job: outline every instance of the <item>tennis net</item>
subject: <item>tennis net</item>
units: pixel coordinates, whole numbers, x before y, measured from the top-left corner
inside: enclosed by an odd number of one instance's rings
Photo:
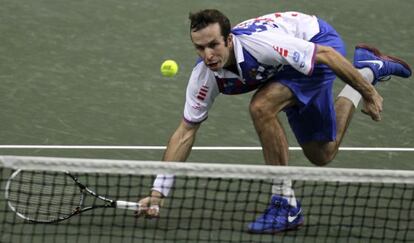
[[[0,242],[276,242],[414,242],[414,171],[402,171],[300,167],[287,167],[190,163],[63,158],[12,156],[0,156]],[[59,186],[74,183],[68,179],[60,180],[54,179],[54,175],[62,175],[67,170],[82,183],[99,195],[113,199],[133,202],[148,195],[156,174],[175,174],[175,184],[161,211],[161,217],[157,219],[135,218],[133,211],[110,208],[101,208],[87,211],[57,223],[48,224],[31,222],[12,210],[16,208],[13,201],[23,199],[28,202],[23,208],[28,208],[38,202],[44,203],[41,198],[49,191],[56,194],[45,204],[52,208],[67,203],[65,199],[59,199],[76,193],[68,189],[54,190],[53,185]],[[305,218],[305,224],[298,230],[275,235],[247,233],[247,225],[268,207],[273,178],[292,180],[296,196],[301,202]],[[34,189],[37,182],[36,175],[53,175],[46,178],[47,184],[52,185],[51,189]],[[16,172],[25,173],[26,183],[20,188],[13,188],[9,182],[17,178]],[[99,199],[85,200],[84,204],[97,204]],[[12,200],[10,194],[20,192]]]

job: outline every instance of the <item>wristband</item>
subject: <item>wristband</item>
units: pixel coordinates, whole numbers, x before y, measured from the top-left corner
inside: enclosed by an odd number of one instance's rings
[[[152,190],[154,190],[160,192],[164,197],[168,196],[169,193],[171,188],[172,188],[174,181],[174,175],[157,175],[156,179],[154,181]]]

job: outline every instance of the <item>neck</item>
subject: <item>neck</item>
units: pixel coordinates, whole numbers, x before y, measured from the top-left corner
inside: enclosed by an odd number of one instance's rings
[[[236,64],[235,64],[228,66],[224,69],[226,69],[238,75],[239,75],[238,69]]]
[[[238,68],[237,70],[236,60],[233,48],[231,51],[230,49],[230,53],[231,53],[227,62],[225,66],[224,67],[224,68],[237,74],[238,74]]]

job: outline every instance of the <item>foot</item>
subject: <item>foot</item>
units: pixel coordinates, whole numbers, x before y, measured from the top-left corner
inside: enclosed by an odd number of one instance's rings
[[[374,79],[373,84],[375,84],[379,81],[385,80],[389,79],[389,76],[393,75],[406,78],[410,77],[412,73],[410,66],[403,60],[399,58],[382,54],[378,49],[372,46],[365,44],[359,44],[355,47],[354,58],[354,66],[359,69],[367,67],[373,71],[374,75]]]
[[[297,229],[299,227],[304,224],[304,219],[299,201],[297,201],[297,207],[290,206],[286,198],[276,195],[272,195],[271,202],[266,211],[253,222],[248,225],[249,232],[254,233],[268,233],[270,234],[283,232],[285,231]]]

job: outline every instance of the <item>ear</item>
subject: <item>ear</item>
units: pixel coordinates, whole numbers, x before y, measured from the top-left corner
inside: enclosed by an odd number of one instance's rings
[[[233,35],[230,33],[227,39],[227,43],[226,43],[228,47],[233,47]]]

